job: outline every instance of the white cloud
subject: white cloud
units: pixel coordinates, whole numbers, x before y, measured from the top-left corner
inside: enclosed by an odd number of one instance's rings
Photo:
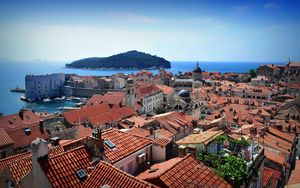
[[[268,3],[264,5],[264,8],[269,9],[276,9],[281,7],[282,6],[274,2],[270,3]]]

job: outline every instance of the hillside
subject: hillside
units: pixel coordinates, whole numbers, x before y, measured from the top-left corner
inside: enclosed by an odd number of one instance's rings
[[[163,58],[137,51],[133,50],[135,51],[130,51],[107,57],[96,57],[86,58],[74,61],[69,64],[66,64],[66,67],[74,68],[93,69],[156,69],[161,67],[164,68],[171,68],[171,63]]]

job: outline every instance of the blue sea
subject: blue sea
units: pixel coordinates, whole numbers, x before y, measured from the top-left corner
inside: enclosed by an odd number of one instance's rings
[[[44,111],[52,113],[57,111],[57,107],[68,106],[73,106],[75,103],[68,101],[55,101],[43,103],[28,103],[20,100],[20,97],[25,94],[21,93],[13,93],[9,91],[9,90],[18,86],[24,89],[25,85],[25,78],[26,74],[36,74],[59,73],[75,73],[79,75],[84,75],[107,76],[120,72],[127,74],[138,71],[126,70],[90,70],[72,69],[64,67],[65,63],[61,63],[41,62],[8,62],[1,60],[0,63],[0,111],[3,115],[7,115],[12,114],[18,112],[20,108],[31,108],[38,112]],[[251,69],[256,69],[259,65],[266,64],[265,62],[199,62],[200,69],[207,71],[217,71],[222,73],[227,72],[247,72]],[[168,70],[175,74],[179,71],[184,72],[190,71],[194,69],[196,62],[171,62],[172,68]],[[277,64],[284,65],[286,62],[277,62],[272,64]],[[152,73],[157,73],[157,70],[153,70]]]

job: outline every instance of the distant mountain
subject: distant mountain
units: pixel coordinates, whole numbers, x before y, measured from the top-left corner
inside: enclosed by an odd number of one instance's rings
[[[163,58],[154,55],[148,54],[134,50],[130,51],[107,57],[96,57],[86,58],[74,61],[69,64],[66,64],[66,67],[74,68],[93,69],[156,69],[161,67],[164,68],[171,68],[171,63]]]

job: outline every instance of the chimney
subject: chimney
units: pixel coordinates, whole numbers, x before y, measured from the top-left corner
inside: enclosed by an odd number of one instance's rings
[[[93,128],[92,135],[93,138],[101,139],[101,135],[102,133],[101,129],[97,128],[95,128],[94,130]]]
[[[31,143],[32,161],[32,166],[33,184],[34,186],[31,187],[40,187],[40,185],[43,185],[45,181],[43,174],[44,174],[43,170],[42,170],[38,161],[45,160],[49,159],[48,158],[48,146],[47,142],[43,139],[39,138],[37,138]]]
[[[190,154],[194,154],[192,155],[196,156],[196,151],[197,147],[193,145],[192,145],[188,147],[190,152],[192,153]]]
[[[42,132],[43,134],[44,130],[43,120],[40,120],[39,123],[39,127],[41,132]]]
[[[150,132],[150,135],[153,135],[154,131],[154,128],[152,127],[149,128]]]
[[[101,133],[101,129],[97,128],[93,130],[92,136],[88,137],[85,141],[85,145],[89,148],[89,150],[91,153],[93,157],[101,158],[103,153],[104,153],[104,141],[101,137],[102,131]]]
[[[19,111],[19,115],[22,121],[24,118],[24,109],[22,109]]]
[[[57,137],[50,138],[51,145],[54,147],[58,146],[59,144],[60,138],[56,136]]]
[[[178,157],[182,157],[186,156],[186,154],[187,146],[183,145],[181,145],[177,148],[179,149]]]

